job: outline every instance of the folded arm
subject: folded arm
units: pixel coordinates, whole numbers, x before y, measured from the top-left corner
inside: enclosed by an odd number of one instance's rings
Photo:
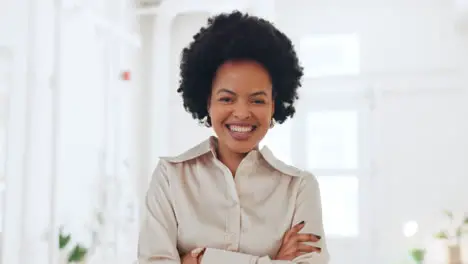
[[[138,258],[139,264],[180,264],[181,260],[177,247],[177,222],[173,208],[169,182],[166,168],[164,162],[160,162],[154,172],[150,186],[146,196],[145,207],[145,211],[146,215],[141,227],[138,246]],[[311,175],[305,175],[301,180],[296,203],[295,213],[293,219],[293,223],[298,223],[305,220],[305,226],[300,233],[310,233],[322,236],[321,242],[313,245],[323,248],[321,254],[311,253],[305,254],[290,261],[278,260],[273,260],[268,256],[257,256],[211,248],[207,248],[201,259],[201,264],[328,264],[328,252],[324,238],[320,193],[317,180]]]
[[[268,256],[255,256],[241,253],[209,248],[207,248],[201,260],[201,264],[329,264],[329,254],[325,239],[322,216],[322,209],[319,185],[316,178],[312,175],[305,172],[301,181],[298,193],[293,221],[294,224],[305,221],[305,225],[300,233],[311,233],[322,237],[320,241],[316,243],[308,243],[309,245],[320,247],[322,250],[320,254],[314,253],[308,253],[296,258],[291,261],[279,260],[273,260]]]

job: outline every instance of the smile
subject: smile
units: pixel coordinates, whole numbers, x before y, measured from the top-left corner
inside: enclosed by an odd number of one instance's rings
[[[256,126],[250,125],[226,125],[228,129],[234,132],[246,133],[251,132],[254,130],[255,130]]]
[[[244,124],[235,124],[229,125],[229,124],[225,127],[229,130],[230,134],[234,139],[239,140],[247,140],[256,129],[258,127],[254,125]]]

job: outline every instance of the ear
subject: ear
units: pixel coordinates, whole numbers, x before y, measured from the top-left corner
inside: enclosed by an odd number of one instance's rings
[[[271,108],[272,114],[272,118],[273,118],[275,111],[275,102],[273,99],[271,106],[272,110]]]
[[[207,109],[208,115],[210,113],[211,103],[211,96],[209,96],[207,102]]]

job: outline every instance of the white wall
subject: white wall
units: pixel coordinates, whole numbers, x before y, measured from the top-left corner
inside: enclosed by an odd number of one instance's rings
[[[192,36],[205,24],[210,13],[193,13],[179,15],[174,18],[171,33],[171,55],[170,74],[171,78],[170,95],[171,117],[173,124],[170,135],[170,155],[175,155],[184,151],[187,146],[193,145],[211,135],[210,129],[198,124],[184,108],[179,106],[183,104],[181,96],[177,92],[179,77],[179,63],[182,49],[192,40]],[[187,137],[187,131],[190,131],[190,137]]]
[[[0,8],[0,47],[10,49],[13,56],[11,75],[12,82],[8,115],[8,133],[4,231],[2,235],[3,253],[1,257],[3,263],[56,263],[58,225],[64,225],[66,230],[73,233],[74,243],[79,242],[90,246],[91,228],[96,229],[95,209],[102,209],[103,190],[108,200],[104,210],[107,215],[107,228],[104,235],[104,242],[112,242],[118,253],[111,256],[126,264],[135,260],[137,215],[135,176],[139,169],[137,147],[131,140],[142,121],[129,118],[139,112],[140,105],[135,100],[141,100],[137,89],[133,90],[130,84],[119,80],[121,70],[134,70],[132,44],[119,39],[132,25],[115,30],[107,27],[105,19],[79,10],[57,10],[54,1],[2,1]],[[59,38],[62,45],[58,46],[55,37],[55,11],[62,11],[63,19],[60,24],[64,34]],[[56,61],[60,64],[58,70],[54,68]],[[128,243],[134,244],[135,248],[128,247]],[[107,46],[103,46],[104,40],[108,40]],[[58,155],[53,155],[55,147]]]
[[[8,211],[9,213],[3,215],[2,244],[3,248],[1,257],[2,263],[19,263],[19,254],[21,247],[21,232],[22,222],[17,220],[21,217],[22,211],[22,207],[17,205],[23,204],[22,190],[24,167],[24,158],[23,160],[26,132],[25,122],[26,114],[25,102],[27,86],[27,79],[25,76],[27,69],[27,45],[28,41],[27,28],[27,24],[25,20],[27,9],[27,1],[2,1],[0,5],[1,14],[0,17],[0,46],[11,51],[12,57],[11,82],[11,86],[9,102],[9,115],[17,117],[8,121],[8,157],[6,163],[6,184],[9,186],[5,189],[4,198],[4,212]],[[18,27],[11,27],[12,23]],[[15,201],[15,203],[10,203],[7,201]]]
[[[370,251],[372,259],[380,263],[393,263],[407,261],[407,251],[411,246],[422,244],[430,247],[429,260],[434,262],[444,259],[443,248],[430,237],[440,226],[442,209],[468,210],[468,196],[466,192],[468,168],[468,124],[466,120],[468,113],[467,73],[468,69],[467,35],[456,28],[453,5],[448,1],[308,1],[277,1],[275,8],[276,24],[291,37],[298,46],[300,38],[312,34],[356,33],[360,36],[361,52],[361,74],[357,76],[305,80],[303,89],[322,89],[332,87],[351,90],[355,87],[370,89],[371,121],[371,176],[367,201],[371,247],[361,250]],[[177,16],[171,27],[171,83],[169,91],[171,122],[167,127],[170,136],[167,154],[179,153],[211,134],[210,130],[199,126],[183,109],[180,96],[176,93],[178,73],[178,60],[181,49],[189,42],[191,37],[205,21],[208,13],[191,13]],[[403,237],[402,226],[408,220],[419,221],[421,231],[418,237],[409,239]]]
[[[5,1],[1,11],[7,10],[2,17],[2,27],[0,39],[6,47],[12,50],[13,57],[11,97],[8,127],[7,173],[5,217],[4,227],[6,231],[3,238],[4,246],[2,260],[6,263],[15,263],[35,261],[40,264],[48,260],[49,252],[47,237],[44,237],[50,222],[50,189],[51,165],[50,160],[51,154],[51,102],[50,75],[52,68],[52,62],[49,58],[53,53],[53,28],[51,23],[53,19],[49,12],[52,2],[44,1],[36,10],[33,4],[27,1]]]
[[[60,104],[59,135],[58,141],[59,151],[58,164],[57,225],[64,225],[66,232],[71,232],[74,239],[88,247],[92,245],[93,232],[98,231],[100,243],[94,261],[100,262],[129,263],[135,259],[136,241],[136,229],[138,225],[138,210],[137,179],[141,169],[140,159],[143,155],[140,149],[141,128],[145,105],[140,103],[145,93],[136,85],[140,77],[136,72],[134,56],[138,54],[136,48],[121,39],[121,33],[110,30],[84,12],[71,12],[64,18],[64,28],[61,72],[62,76]],[[130,70],[130,81],[122,81],[121,72]],[[131,29],[131,25],[116,28],[124,33]],[[104,225],[100,226],[97,217],[98,212],[102,214]]]

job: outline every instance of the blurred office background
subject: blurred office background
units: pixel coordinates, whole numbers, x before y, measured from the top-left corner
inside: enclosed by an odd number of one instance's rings
[[[72,237],[64,250],[69,253],[77,243],[90,251],[86,263],[125,264],[134,262],[142,202],[151,175],[159,156],[177,154],[211,135],[212,131],[199,125],[183,109],[180,96],[176,93],[180,52],[211,14],[237,9],[270,19],[293,40],[306,72],[295,118],[271,130],[264,142],[281,158],[291,164],[310,170],[318,177],[322,191],[325,225],[332,257],[331,264],[394,264],[415,263],[408,252],[415,248],[426,249],[426,264],[449,264],[449,247],[446,241],[435,239],[434,234],[447,226],[456,232],[457,226],[451,225],[444,210],[450,210],[457,223],[468,210],[468,0],[131,0],[2,0],[0,4],[0,258],[2,264],[59,264],[64,252],[58,249],[59,229]],[[468,244],[461,241],[464,261],[468,263]]]

